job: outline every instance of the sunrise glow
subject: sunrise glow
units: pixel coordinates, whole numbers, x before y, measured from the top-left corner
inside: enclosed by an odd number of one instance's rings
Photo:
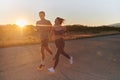
[[[27,21],[23,19],[18,20],[16,21],[16,25],[17,25],[22,28],[26,26],[27,25]]]

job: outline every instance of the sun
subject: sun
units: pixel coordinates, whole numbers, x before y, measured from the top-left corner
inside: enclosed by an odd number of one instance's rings
[[[27,25],[27,21],[23,19],[18,20],[16,21],[16,25],[17,25],[22,28],[26,26]]]

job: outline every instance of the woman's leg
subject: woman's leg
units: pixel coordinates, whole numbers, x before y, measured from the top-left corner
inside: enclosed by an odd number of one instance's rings
[[[61,48],[61,54],[67,58],[70,59],[70,57],[64,50],[64,48]]]
[[[62,47],[61,52],[62,50],[61,54],[67,58],[69,59],[70,64],[73,64],[73,57],[68,55],[64,50]]]
[[[64,50],[65,43],[63,39],[61,39],[61,45],[62,43],[61,50],[61,54],[67,58],[69,59],[71,65],[72,63],[73,65],[73,57],[68,55]]]
[[[61,54],[67,58],[70,59],[70,57],[64,50],[65,44],[64,39],[61,38],[60,41],[60,45],[61,43],[60,48]]]
[[[55,62],[53,68],[55,69],[58,64],[59,60],[60,53],[60,49],[58,49],[54,59],[55,59]]]
[[[54,66],[48,69],[51,73],[54,73],[55,71],[56,66],[58,65],[60,53],[59,48],[58,48],[57,52],[54,58],[55,61]]]

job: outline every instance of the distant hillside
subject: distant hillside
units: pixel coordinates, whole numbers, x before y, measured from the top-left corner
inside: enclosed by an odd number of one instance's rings
[[[120,23],[117,23],[109,25],[110,26],[116,27],[120,27]]]

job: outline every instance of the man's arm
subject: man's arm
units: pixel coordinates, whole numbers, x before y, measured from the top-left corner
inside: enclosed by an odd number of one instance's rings
[[[49,32],[53,31],[52,30],[52,25],[50,21],[48,21],[49,28]]]
[[[37,27],[38,29],[38,22],[36,22],[36,26],[32,28],[35,30],[33,31],[38,31]]]
[[[34,31],[37,31],[36,25],[34,28]]]
[[[53,34],[53,28],[51,22],[49,20],[48,24],[49,22],[49,39],[52,40]]]

